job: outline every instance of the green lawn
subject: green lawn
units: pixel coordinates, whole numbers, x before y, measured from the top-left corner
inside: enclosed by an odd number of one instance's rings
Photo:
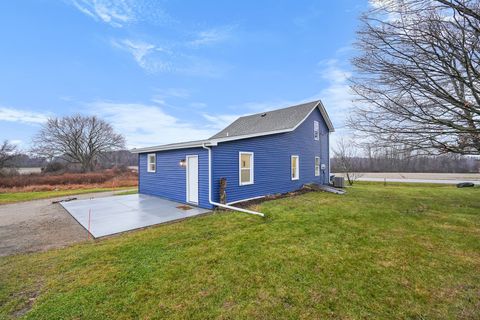
[[[66,196],[80,194],[102,192],[116,190],[129,190],[124,192],[125,193],[130,192],[135,193],[137,192],[135,188],[134,192],[130,190],[133,187],[122,187],[120,188],[101,188],[79,189],[69,190],[47,191],[25,192],[4,193],[0,193],[0,205],[3,204],[25,201]]]
[[[349,188],[347,195],[342,196],[320,192],[266,202],[255,208],[267,214],[266,219],[241,213],[221,212],[67,248],[40,253],[0,258],[0,318],[23,315],[29,319],[207,319],[211,318],[234,319],[323,319],[480,319],[480,188],[460,189],[451,186],[375,184],[362,183]]]

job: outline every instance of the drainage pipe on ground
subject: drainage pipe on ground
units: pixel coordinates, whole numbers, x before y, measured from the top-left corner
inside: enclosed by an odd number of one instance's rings
[[[208,189],[209,195],[209,203],[215,206],[223,208],[237,211],[254,215],[257,215],[262,217],[266,216],[262,213],[258,212],[241,208],[236,207],[229,205],[219,203],[212,201],[211,182],[211,148],[204,145],[203,143],[203,148],[208,150],[208,171],[209,191]]]

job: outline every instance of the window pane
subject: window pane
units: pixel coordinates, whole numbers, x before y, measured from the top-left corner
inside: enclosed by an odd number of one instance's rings
[[[250,154],[241,154],[241,168],[250,168],[251,156]]]
[[[247,183],[251,181],[250,169],[242,169],[241,172],[241,182],[243,183]]]
[[[291,158],[291,168],[292,178],[296,179],[297,177],[298,179],[298,172],[297,174],[298,166],[298,156],[297,158],[296,156]]]

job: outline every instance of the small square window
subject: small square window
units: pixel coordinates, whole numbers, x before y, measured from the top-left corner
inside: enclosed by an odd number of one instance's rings
[[[147,159],[147,172],[152,172],[152,173],[156,172],[156,154],[148,154]]]

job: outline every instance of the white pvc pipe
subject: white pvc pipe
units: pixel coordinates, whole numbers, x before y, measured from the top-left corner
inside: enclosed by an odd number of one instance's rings
[[[211,194],[211,148],[207,147],[204,145],[201,147],[208,150],[208,171],[209,191],[208,189],[209,195],[209,203],[215,206],[223,208],[237,211],[259,216],[264,217],[264,214],[259,212],[254,211],[241,208],[233,207],[235,206],[227,205],[223,204],[212,201]]]

